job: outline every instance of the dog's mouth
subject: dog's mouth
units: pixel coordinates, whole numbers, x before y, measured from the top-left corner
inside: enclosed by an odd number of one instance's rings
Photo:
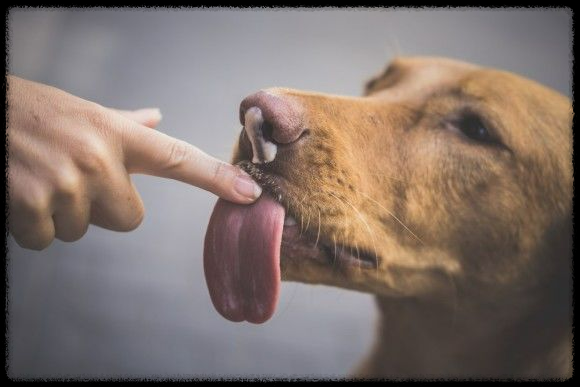
[[[296,220],[296,214],[288,213],[286,204],[291,198],[285,197],[281,176],[266,172],[248,161],[243,161],[237,164],[252,176],[263,188],[264,194],[252,205],[237,205],[220,199],[217,203],[209,223],[204,246],[204,269],[212,301],[218,312],[231,321],[248,321],[254,323],[262,323],[268,320],[274,313],[278,298],[281,278],[280,265],[280,256],[285,260],[300,260],[307,259],[322,265],[330,265],[332,269],[349,270],[355,268],[359,270],[377,268],[376,256],[356,248],[339,245],[334,241],[329,243],[327,236],[320,232],[320,223],[316,233],[304,228]]]
[[[278,175],[268,172],[256,165],[245,160],[237,163],[238,166],[252,176],[259,184],[265,193],[273,198],[284,207],[285,215],[283,226],[281,253],[281,259],[311,259],[324,264],[331,264],[334,269],[342,268],[346,269],[353,267],[360,269],[376,269],[379,260],[376,255],[356,246],[346,246],[335,241],[323,232],[319,222],[323,221],[323,217],[314,222],[305,225],[301,216],[290,211],[288,203],[294,199],[288,196],[283,183],[284,179]]]

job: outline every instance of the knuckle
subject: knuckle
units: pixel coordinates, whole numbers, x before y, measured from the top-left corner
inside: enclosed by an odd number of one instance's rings
[[[218,182],[222,180],[226,174],[226,167],[223,163],[219,163],[219,162],[214,165],[212,173],[212,179],[214,182]]]
[[[56,193],[59,197],[64,199],[68,201],[72,201],[78,194],[81,187],[81,178],[77,172],[73,168],[61,170],[56,178],[55,187]]]
[[[95,139],[86,146],[82,155],[78,160],[78,167],[84,172],[91,175],[100,174],[105,172],[110,168],[111,158],[109,150],[105,143],[99,139]]]
[[[184,163],[190,158],[191,150],[191,146],[187,143],[181,140],[176,140],[171,143],[169,151],[167,155],[166,168],[169,169],[174,169],[180,167]]]
[[[235,178],[238,174],[234,167],[226,163],[220,162],[216,162],[212,168],[211,179],[209,183],[209,188],[214,192],[220,191],[225,192],[231,191],[232,186]]]
[[[50,208],[50,199],[48,194],[41,190],[32,188],[21,200],[19,204],[20,209],[25,213],[23,215],[28,217],[32,222],[36,222],[44,219]]]
[[[87,101],[81,110],[87,122],[93,127],[100,130],[105,130],[111,127],[111,115],[109,111],[104,107],[96,103]]]

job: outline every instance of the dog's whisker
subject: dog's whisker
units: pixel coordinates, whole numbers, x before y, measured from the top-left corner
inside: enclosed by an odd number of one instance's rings
[[[318,210],[318,230],[316,239],[315,244],[315,249],[317,248],[319,240],[321,229],[321,214],[320,209],[316,209]]]
[[[290,299],[282,310],[279,315],[279,317],[283,316],[284,314],[288,309],[290,305],[294,299],[296,292],[298,284],[296,283],[294,283],[294,285],[292,293]]]
[[[384,173],[376,172],[368,172],[369,175],[384,177],[385,178],[399,182],[403,183],[407,182],[405,180],[388,175]]]
[[[356,192],[364,196],[382,209],[386,212],[402,226],[403,226],[405,230],[411,234],[414,238],[422,244],[424,244],[424,242],[411,230],[396,216],[382,205],[378,202],[363,192],[355,189]]]
[[[386,40],[388,44],[384,49],[386,52],[387,57],[391,56],[391,62],[402,55],[402,51],[397,38],[394,36],[387,36]]]
[[[310,215],[308,212],[307,217],[307,222],[305,228],[307,230],[308,230],[310,223]]]
[[[300,235],[302,235],[303,231],[303,215],[305,211],[304,212],[304,207],[303,203],[307,196],[307,194],[305,194],[301,201],[299,203],[301,209],[300,213],[301,225]]]
[[[377,250],[375,240],[375,236],[371,228],[368,223],[364,218],[360,211],[352,204],[347,200],[343,199],[344,203],[348,204],[355,212],[357,216],[365,226],[369,235],[371,238],[373,246],[373,251],[378,262]],[[341,199],[337,197],[337,196],[330,192],[328,194],[334,197],[339,201],[341,201]]]
[[[356,242],[354,243],[356,252],[358,267],[358,272],[360,273],[362,270],[361,265],[362,267],[362,262],[360,258],[360,254],[359,252],[358,245]]]
[[[337,258],[337,246],[335,236],[331,237],[333,238],[334,251],[333,264],[333,268],[335,267]]]
[[[348,229],[348,227],[350,224],[350,223],[347,216],[348,215],[346,211],[343,211],[342,213],[343,223],[342,225],[344,229]],[[347,208],[346,205],[341,199],[329,192],[330,195],[334,197],[334,199],[338,201],[340,205],[344,207],[345,208]]]
[[[302,198],[298,203],[299,207],[300,205],[301,212],[300,210],[301,224],[301,228],[300,235],[301,237],[304,231],[303,222],[303,214],[305,213],[305,209],[304,202],[308,196],[308,193],[305,193]],[[317,193],[315,193],[309,197],[311,199],[317,195]]]
[[[393,37],[394,49],[395,53],[395,57],[400,57],[402,54],[402,50],[398,40],[396,37]]]

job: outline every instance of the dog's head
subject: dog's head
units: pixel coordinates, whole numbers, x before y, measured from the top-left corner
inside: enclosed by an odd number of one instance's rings
[[[567,244],[560,253],[554,251],[570,233],[569,226],[572,200],[571,105],[567,98],[535,82],[510,73],[439,58],[402,58],[394,60],[385,71],[367,83],[364,97],[354,98],[278,88],[263,90],[245,99],[240,106],[243,129],[233,159],[258,181],[282,206],[287,217],[281,239],[282,279],[331,285],[389,296],[433,296],[454,286],[489,290],[490,297],[496,297],[506,283],[511,288],[537,286],[557,267],[567,267]]]

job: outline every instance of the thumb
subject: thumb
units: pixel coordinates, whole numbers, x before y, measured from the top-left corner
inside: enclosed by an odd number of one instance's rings
[[[256,200],[261,195],[261,188],[248,174],[237,167],[211,156],[194,146],[186,142],[157,131],[152,131],[140,125],[136,124],[124,132],[123,147],[126,168],[129,173],[140,173],[178,180],[201,188],[211,192],[222,198],[236,203],[247,204]]]
[[[130,110],[110,109],[117,113],[122,115],[127,118],[140,124],[146,126],[150,128],[154,128],[158,125],[162,118],[161,111],[157,108],[144,108],[142,109],[134,110]]]

